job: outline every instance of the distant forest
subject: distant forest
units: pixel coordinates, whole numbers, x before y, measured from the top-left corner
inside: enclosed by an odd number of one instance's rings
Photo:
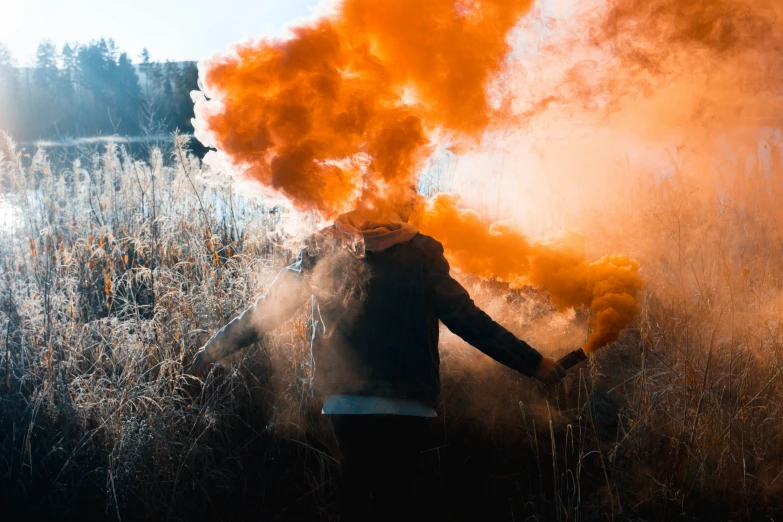
[[[124,52],[119,51],[113,40],[102,39],[88,44],[66,44],[59,50],[52,42],[44,41],[38,46],[35,67],[18,67],[7,48],[0,44],[0,130],[8,131],[18,141],[88,137],[115,134],[127,136],[155,135],[173,131],[192,132],[190,121],[193,116],[193,106],[189,93],[197,87],[198,72],[195,62],[154,62],[145,48],[137,64]]]

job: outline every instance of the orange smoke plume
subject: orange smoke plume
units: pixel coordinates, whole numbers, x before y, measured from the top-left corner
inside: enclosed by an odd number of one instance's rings
[[[286,197],[297,209],[318,212],[324,219],[366,203],[377,207],[408,198],[411,185],[416,187],[424,161],[431,155],[430,138],[435,136],[454,145],[478,144],[487,130],[508,129],[514,121],[512,97],[498,86],[507,65],[510,32],[530,9],[533,0],[400,0],[381,2],[374,0],[343,0],[332,14],[292,30],[291,38],[282,40],[265,39],[237,46],[231,55],[218,56],[200,64],[200,77],[205,97],[196,101],[196,137],[226,154],[237,171]],[[614,341],[637,313],[636,297],[642,285],[637,263],[623,256],[611,256],[590,264],[579,252],[534,244],[509,227],[484,224],[475,213],[459,209],[455,197],[442,195],[433,199],[419,218],[421,229],[443,242],[448,256],[457,268],[471,274],[518,284],[530,284],[548,292],[557,308],[590,306],[594,330],[584,350],[589,351]]]
[[[530,0],[447,0],[378,2],[373,0],[344,0],[334,14],[293,30],[293,37],[284,41],[267,39],[236,47],[232,55],[216,57],[201,65],[201,79],[207,99],[196,101],[196,135],[201,141],[226,153],[245,176],[283,194],[300,210],[316,210],[327,216],[351,208],[361,196],[387,200],[416,181],[417,169],[427,156],[428,132],[440,131],[458,139],[478,138],[490,122],[498,119],[488,94],[488,86],[500,70],[509,51],[508,34],[530,7]]]
[[[646,102],[662,96],[667,101],[639,120],[638,126],[623,120],[623,127],[646,135],[657,134],[680,130],[683,125],[714,128],[779,123],[780,102],[779,89],[783,76],[780,57],[783,52],[783,1],[775,0],[584,0],[568,2],[579,5],[567,19],[557,21],[570,28],[542,44],[541,48],[521,59],[525,73],[551,79],[517,87],[532,91],[517,110],[531,118],[552,110],[565,109],[571,121],[590,116],[606,121],[607,116],[640,107]],[[558,64],[558,75],[550,76],[552,64]]]
[[[631,323],[638,312],[637,297],[644,284],[638,272],[639,263],[622,255],[606,256],[596,262],[589,262],[583,253],[576,249],[558,248],[530,242],[526,237],[510,226],[500,223],[487,225],[476,212],[459,208],[459,196],[442,193],[433,197],[416,221],[423,233],[437,238],[442,242],[447,257],[454,267],[465,273],[487,279],[497,279],[515,286],[528,285],[547,291],[553,304],[561,311],[573,307],[589,307],[592,313],[590,320],[592,331],[583,349],[587,354],[618,339],[620,331]]]

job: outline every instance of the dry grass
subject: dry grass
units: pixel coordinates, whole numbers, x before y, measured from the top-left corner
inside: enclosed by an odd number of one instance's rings
[[[19,157],[9,139],[0,138],[0,183],[23,210],[15,226],[2,231],[0,314],[2,390],[0,394],[0,476],[4,515],[32,519],[213,519],[326,520],[335,518],[333,441],[309,391],[307,309],[262,344],[230,358],[202,383],[186,374],[194,352],[218,328],[258,295],[293,254],[279,227],[286,214],[241,197],[189,154],[177,137],[170,158],[155,152],[143,163],[113,149],[66,166],[52,164],[41,150],[32,158]],[[617,344],[571,375],[563,389],[547,391],[493,363],[448,335],[443,340],[443,399],[430,450],[422,454],[441,515],[456,520],[747,518],[778,515],[783,496],[783,380],[780,247],[772,220],[757,223],[749,210],[689,197],[683,183],[639,204],[629,221],[645,233],[616,239],[642,260],[648,284],[641,317]],[[505,321],[521,335],[536,335],[525,327],[550,311],[523,293],[500,292],[506,310],[525,320]],[[477,300],[489,306],[498,301],[499,290],[476,285]],[[554,351],[564,343],[551,340],[542,344]]]

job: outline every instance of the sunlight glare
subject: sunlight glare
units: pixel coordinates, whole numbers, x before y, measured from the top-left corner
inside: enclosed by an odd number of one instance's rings
[[[0,43],[13,47],[15,42],[14,41],[19,34],[23,26],[22,22],[25,14],[25,2],[22,0],[11,0],[0,8]]]
[[[17,230],[21,226],[23,221],[22,212],[19,206],[10,199],[1,194],[0,195],[0,233],[13,232]]]

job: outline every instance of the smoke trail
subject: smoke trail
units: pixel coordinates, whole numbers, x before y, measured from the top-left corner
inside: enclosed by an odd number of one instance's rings
[[[448,189],[462,193],[462,204],[490,216],[516,220],[529,235],[573,227],[590,235],[597,224],[634,240],[634,256],[642,256],[641,247],[649,237],[637,222],[632,230],[622,217],[655,205],[650,187],[676,186],[700,201],[717,198],[749,210],[758,210],[760,202],[779,198],[783,113],[783,3],[779,0],[695,0],[689,3],[676,0],[543,0],[523,22],[509,73],[511,91],[516,93],[513,110],[524,119],[524,127],[510,135],[486,139],[474,153],[461,156],[449,176],[456,180]],[[764,205],[764,221],[783,224],[780,205]],[[656,261],[661,248],[650,243],[646,260]],[[486,175],[497,171],[502,159],[501,175]]]
[[[663,114],[651,114],[645,123],[656,127],[670,123],[668,115],[678,113],[690,123],[724,123],[770,116],[769,106],[763,107],[759,101],[771,102],[779,108],[779,88],[783,75],[783,3],[779,0],[696,0],[685,3],[677,0],[589,0],[577,3],[565,0],[565,4],[573,4],[563,19],[547,20],[557,28],[533,52],[519,55],[516,91],[524,94],[517,109],[530,120],[552,109],[566,110],[569,118],[578,120],[588,114],[604,118],[662,94],[668,95],[670,103],[659,108]],[[528,26],[527,38],[540,36],[540,28]],[[526,81],[525,75],[535,77],[535,84]]]
[[[596,262],[589,262],[582,250],[572,247],[554,247],[531,242],[513,227],[499,223],[488,225],[474,211],[459,209],[459,195],[442,193],[435,196],[420,215],[417,224],[423,232],[439,239],[443,244],[449,261],[458,269],[466,273],[488,279],[497,279],[517,286],[528,285],[547,291],[554,305],[561,311],[570,308],[588,307],[592,310],[591,323],[593,330],[584,348],[587,353],[616,340],[621,330],[630,324],[638,312],[637,297],[644,284],[638,273],[639,264],[625,256],[618,255],[606,256]]]

